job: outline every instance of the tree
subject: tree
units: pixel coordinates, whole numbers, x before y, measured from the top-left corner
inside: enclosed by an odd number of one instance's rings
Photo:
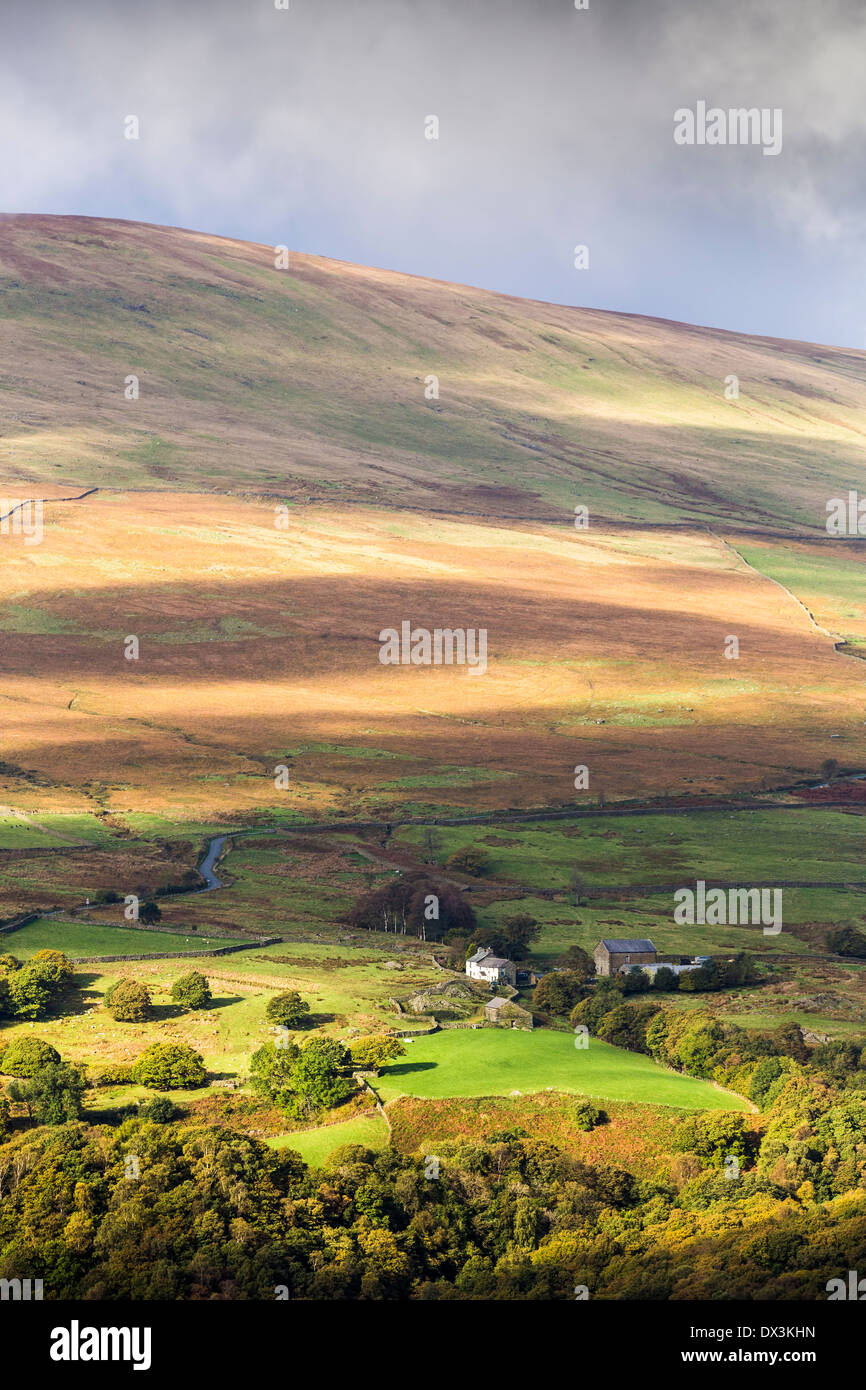
[[[475,914],[463,895],[450,884],[443,883],[420,870],[393,877],[385,886],[366,893],[350,910],[345,919],[352,927],[405,935],[410,934],[427,941],[437,941],[450,934],[464,935],[475,928]]]
[[[137,1083],[158,1090],[192,1089],[204,1085],[208,1079],[202,1055],[186,1044],[171,1043],[167,1044],[151,1044],[136,1060],[133,1071],[134,1079]]]
[[[580,907],[586,884],[585,876],[579,868],[576,867],[569,870],[567,877],[568,886],[572,893],[575,907]]]
[[[11,1040],[0,1056],[0,1071],[13,1076],[29,1078],[35,1076],[43,1067],[61,1062],[60,1055],[55,1048],[42,1039],[23,1036]]]
[[[595,964],[592,956],[579,946],[572,944],[563,955],[558,958],[555,963],[557,968],[571,973],[580,975],[584,981],[595,975]]]
[[[773,1034],[773,1050],[776,1054],[789,1057],[800,1063],[808,1062],[811,1056],[811,1052],[806,1042],[801,1028],[796,1022],[792,1021],[778,1027]]]
[[[207,978],[200,971],[192,971],[175,979],[170,991],[171,997],[176,1002],[189,1009],[198,1010],[208,1007],[212,1000],[212,995]]]
[[[138,1111],[140,1117],[157,1124],[167,1124],[172,1122],[178,1113],[176,1107],[169,1097],[164,1095],[156,1095],[151,1099],[141,1104]]]
[[[352,1066],[360,1070],[369,1070],[378,1072],[383,1064],[405,1054],[405,1047],[399,1038],[385,1035],[374,1035],[354,1040],[351,1045]]]
[[[421,844],[423,849],[425,862],[430,863],[437,863],[441,846],[441,836],[433,827],[427,826],[421,832]]]
[[[285,1028],[298,1028],[308,1021],[307,1017],[310,1013],[310,1004],[302,998],[298,991],[291,990],[272,996],[266,1005],[265,1014],[268,1021],[277,1026]]]
[[[149,990],[144,984],[130,979],[122,979],[114,985],[106,999],[110,1013],[116,1021],[131,1022],[144,1022],[152,1016],[152,1003]]]
[[[463,873],[473,876],[479,876],[485,873],[489,868],[490,858],[488,852],[478,847],[466,846],[453,852],[446,860],[446,869]]]
[[[27,965],[8,976],[9,1000],[9,1007],[14,1017],[33,1020],[43,1017],[58,989],[49,966]]]
[[[295,1111],[310,1116],[322,1110],[329,1109],[346,1100],[353,1090],[353,1084],[342,1075],[350,1060],[347,1050],[343,1044],[324,1037],[314,1037],[304,1046],[292,1067],[290,1075],[290,1087],[296,1098]]]
[[[292,1106],[291,1070],[300,1053],[297,1044],[289,1042],[284,1046],[277,1047],[273,1042],[267,1042],[253,1053],[250,1066],[250,1079],[252,1087],[257,1093],[266,1097],[281,1109],[288,1110]]]
[[[662,965],[655,973],[652,983],[653,989],[659,992],[670,992],[674,991],[678,988],[679,980],[678,974],[667,966]]]
[[[68,958],[63,952],[53,949],[42,949],[34,954],[31,960],[31,964],[37,964],[45,969],[47,976],[53,980],[59,986],[65,985],[72,979],[74,971],[72,964]]]
[[[584,980],[576,973],[556,971],[545,975],[535,987],[532,998],[533,1008],[545,1013],[561,1016],[567,1016],[584,994]]]
[[[8,1089],[11,1099],[25,1104],[31,1121],[41,1125],[56,1125],[81,1118],[83,1095],[87,1088],[86,1072],[83,1067],[59,1061],[43,1067],[32,1077],[22,1082],[13,1082]]]
[[[162,920],[162,913],[156,902],[152,900],[148,900],[140,906],[138,921],[147,925],[152,925],[156,924]]]

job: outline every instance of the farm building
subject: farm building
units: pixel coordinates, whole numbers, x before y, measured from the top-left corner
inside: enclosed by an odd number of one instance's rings
[[[503,997],[499,996],[488,1001],[484,1007],[484,1013],[485,1021],[501,1026],[524,1029],[531,1031],[533,1027],[533,1017],[529,1011]]]
[[[627,972],[632,966],[657,964],[658,953],[652,941],[648,939],[602,939],[594,950],[594,959],[597,976],[606,976]]]
[[[677,975],[682,973],[699,969],[710,962],[712,958],[708,956],[702,956],[680,961],[666,960],[660,960],[653,964],[646,964],[639,966],[644,972],[654,978],[655,974],[662,968],[668,969]]]
[[[481,948],[467,959],[465,969],[470,978],[492,984],[508,984],[516,987],[516,967],[513,961],[498,957],[488,948]]]

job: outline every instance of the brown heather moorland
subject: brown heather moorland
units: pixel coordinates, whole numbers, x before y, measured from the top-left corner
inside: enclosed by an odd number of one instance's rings
[[[312,506],[293,509],[287,530],[277,529],[271,503],[198,494],[100,492],[81,501],[49,504],[41,546],[7,536],[0,585],[3,739],[0,802],[35,815],[53,810],[151,812],[213,820],[279,807],[313,819],[358,813],[387,817],[405,807],[486,808],[588,803],[602,790],[609,799],[667,793],[723,793],[778,784],[815,773],[828,754],[856,763],[862,742],[864,664],[840,652],[795,601],[712,535],[571,528]],[[489,669],[382,666],[378,634],[406,619],[416,626],[487,628]],[[576,764],[592,766],[592,793],[573,790]],[[124,641],[132,633],[140,639],[140,660],[125,660]],[[289,790],[276,792],[273,778],[279,764],[290,768]],[[725,659],[725,639],[739,637],[739,660]]]

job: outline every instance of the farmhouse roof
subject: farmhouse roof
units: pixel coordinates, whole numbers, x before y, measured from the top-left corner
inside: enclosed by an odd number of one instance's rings
[[[647,939],[602,939],[600,944],[604,946],[612,953],[638,953],[655,952],[656,948],[651,940]]]
[[[511,964],[512,962],[506,958],[490,956],[483,962],[485,966],[490,967],[500,968]]]
[[[480,948],[468,958],[468,962],[473,963],[479,963],[483,960],[487,959],[491,954],[490,948]]]

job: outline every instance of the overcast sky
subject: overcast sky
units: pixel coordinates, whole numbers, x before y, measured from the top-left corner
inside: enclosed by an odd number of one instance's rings
[[[760,333],[866,348],[866,99],[866,2],[855,0],[592,0],[583,12],[570,0],[291,0],[288,12],[267,0],[0,0],[0,210],[104,215],[183,226],[559,302],[618,309]],[[782,108],[783,148],[767,157],[759,146],[677,146],[673,112],[701,100],[710,106]],[[576,244],[589,246],[589,270],[573,268]],[[123,138],[127,115],[140,118],[139,141]],[[425,139],[425,117],[439,119],[439,140]]]

